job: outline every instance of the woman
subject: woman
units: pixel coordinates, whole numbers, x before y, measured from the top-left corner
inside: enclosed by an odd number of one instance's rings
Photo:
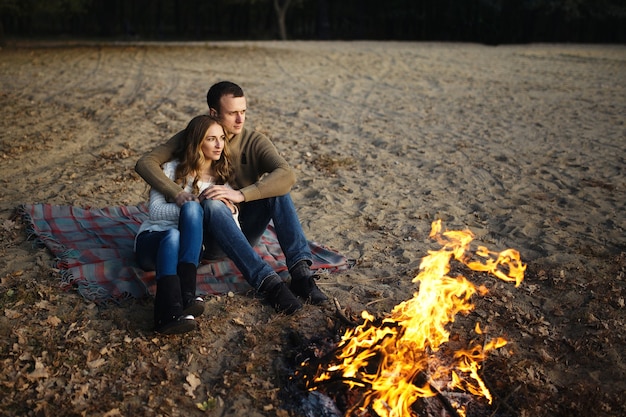
[[[184,137],[174,155],[175,159],[164,164],[163,169],[164,173],[188,192],[201,197],[196,201],[188,201],[180,207],[175,202],[168,202],[164,195],[152,188],[150,192],[149,217],[141,226],[137,235],[135,248],[138,265],[145,270],[155,270],[157,287],[154,308],[155,331],[164,334],[184,333],[196,329],[195,318],[204,312],[204,302],[201,297],[196,297],[196,280],[197,266],[201,256],[203,237],[203,210],[200,204],[203,191],[215,184],[228,184],[233,174],[233,170],[223,128],[215,118],[204,115],[193,118],[186,127]],[[237,219],[237,208],[230,201],[224,201]]]

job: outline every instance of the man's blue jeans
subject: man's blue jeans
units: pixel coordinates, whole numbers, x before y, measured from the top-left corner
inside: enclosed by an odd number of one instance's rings
[[[206,200],[201,203],[204,210],[204,237],[205,251],[204,258],[209,259],[216,259],[227,256],[232,260],[246,279],[254,288],[259,289],[265,278],[275,273],[271,266],[262,260],[253,248],[260,240],[270,221],[273,220],[278,241],[286,258],[287,267],[290,268],[301,260],[307,260],[310,264],[312,258],[306,237],[303,232],[294,206],[289,194],[281,196],[241,203],[239,217],[241,230],[236,224],[228,207],[222,202],[214,200]]]
[[[163,231],[144,231],[137,237],[136,252],[136,259],[139,266],[146,271],[156,271],[156,279],[169,275],[177,275],[177,263],[189,263],[197,265],[200,259],[203,238],[202,227],[203,210],[198,202],[186,202],[180,210],[178,229],[173,228]]]

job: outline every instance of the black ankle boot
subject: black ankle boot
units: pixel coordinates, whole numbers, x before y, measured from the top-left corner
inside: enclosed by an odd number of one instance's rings
[[[278,313],[283,313],[289,315],[294,313],[302,308],[302,303],[297,299],[278,275],[274,275],[266,278],[259,289],[259,291],[264,297],[266,302],[273,306]]]
[[[301,260],[290,269],[291,281],[290,289],[294,294],[311,303],[312,304],[321,304],[328,300],[328,298],[316,285],[315,280],[318,276],[312,273],[308,261],[304,260]]]
[[[205,306],[204,301],[201,297],[197,297],[196,292],[197,266],[190,263],[178,263],[177,272],[180,279],[181,292],[183,307],[183,313],[186,315],[191,315],[195,317],[198,317],[204,313]]]
[[[174,334],[185,333],[196,329],[196,323],[193,316],[183,314],[179,277],[174,275],[160,277],[157,281],[157,287],[154,305],[154,313],[155,331],[164,334]]]

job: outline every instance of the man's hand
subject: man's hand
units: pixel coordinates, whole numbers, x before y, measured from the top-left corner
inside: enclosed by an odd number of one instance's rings
[[[185,191],[180,191],[176,196],[175,202],[180,208],[185,203],[189,201],[199,201],[197,197],[193,194]]]
[[[222,185],[215,185],[210,187],[202,192],[199,197],[200,201],[204,199],[225,200],[235,203],[239,203],[244,201],[244,197],[242,193],[238,190],[233,190],[232,188]]]

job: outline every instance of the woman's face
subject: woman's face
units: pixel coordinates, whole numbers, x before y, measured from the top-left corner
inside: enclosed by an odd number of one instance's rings
[[[214,123],[207,130],[204,138],[201,144],[200,149],[206,159],[209,160],[216,161],[220,159],[224,146],[225,136],[224,131],[221,125]]]

